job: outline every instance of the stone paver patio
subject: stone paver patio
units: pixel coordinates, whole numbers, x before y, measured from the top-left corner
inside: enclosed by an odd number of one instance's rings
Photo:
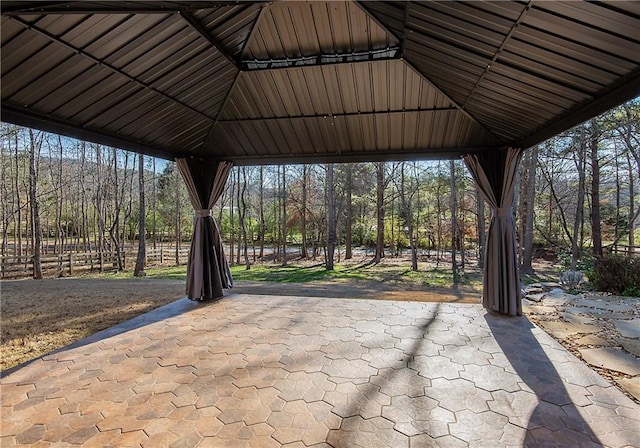
[[[462,447],[466,446],[561,447],[631,447],[640,445],[640,407],[524,317],[509,318],[487,314],[480,305],[294,297],[233,294],[216,303],[194,303],[184,299],[97,334],[4,375],[1,382],[1,445],[65,446],[234,447]]]

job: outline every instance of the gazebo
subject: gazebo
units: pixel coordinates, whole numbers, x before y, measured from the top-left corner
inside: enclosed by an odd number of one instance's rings
[[[508,315],[521,314],[512,204],[515,174],[522,150],[640,94],[640,2],[588,2],[531,0],[522,2],[384,1],[241,2],[233,1],[3,1],[1,33],[2,120],[167,159],[177,159],[197,215],[187,285],[188,296],[193,299],[218,298],[231,283],[217,230],[209,211],[222,191],[231,165],[398,160],[463,157],[493,214],[487,245],[483,302],[486,308]]]

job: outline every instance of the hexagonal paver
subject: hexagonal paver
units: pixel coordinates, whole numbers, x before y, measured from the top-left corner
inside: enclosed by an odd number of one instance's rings
[[[330,365],[323,366],[321,371],[329,375],[331,381],[338,382],[343,382],[350,381],[356,383],[364,383],[369,381],[369,377],[377,374],[377,369],[369,366],[367,362],[361,359],[352,360],[340,359],[332,360]]]
[[[303,400],[308,403],[322,400],[326,392],[335,391],[336,384],[328,380],[328,375],[321,372],[308,373],[304,372],[295,372],[289,374],[286,378],[278,380],[274,386],[279,392],[278,396],[286,401]]]
[[[281,412],[284,415],[272,435],[272,437],[282,444],[286,444],[301,441],[307,446],[324,442],[327,438],[330,429],[338,428],[340,424],[340,418],[330,412],[330,405],[323,402],[317,402],[308,404],[301,400],[295,400],[287,403]],[[269,422],[273,427],[274,421],[270,416]]]
[[[378,370],[378,374],[370,378],[370,382],[378,386],[381,393],[391,397],[402,395],[413,397],[424,395],[425,389],[431,387],[432,384],[430,379],[422,377],[414,370],[407,368],[386,368]]]
[[[331,404],[333,413],[344,418],[359,415],[366,419],[382,415],[382,407],[390,404],[391,398],[387,395],[380,393],[379,387],[371,383],[355,384],[351,382],[345,382],[337,385],[334,391],[326,392],[323,400],[327,403]]]
[[[370,350],[359,343],[355,341],[350,341],[346,342],[340,341],[333,341],[328,344],[321,347],[320,351],[324,353],[329,359],[344,359],[353,360],[361,358],[365,354]]]
[[[420,354],[414,357],[408,364],[410,368],[417,371],[419,375],[429,379],[444,378],[452,380],[461,377],[461,373],[464,369],[463,365],[453,361],[450,358],[442,356],[429,356]]]
[[[478,413],[489,410],[488,401],[493,399],[492,395],[487,391],[478,388],[470,381],[462,379],[447,380],[443,378],[432,379],[432,386],[425,391],[425,395],[438,401],[440,406],[451,411],[455,412],[468,409]]]
[[[382,417],[377,417],[365,420],[360,416],[355,416],[343,420],[342,426],[339,429],[330,431],[327,441],[333,446],[342,447],[367,448],[375,447],[404,448],[409,448],[409,438],[405,435],[394,429],[394,423]]]
[[[422,396],[411,398],[403,395],[392,398],[391,406],[383,407],[382,416],[395,423],[394,429],[408,436],[415,436],[421,434],[427,434],[434,438],[440,437],[449,434],[448,424],[455,422],[455,417],[454,413],[439,406],[437,401],[428,397]]]

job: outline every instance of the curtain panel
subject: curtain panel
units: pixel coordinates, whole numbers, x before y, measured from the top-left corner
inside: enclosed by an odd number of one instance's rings
[[[230,171],[233,165],[230,161],[204,160],[189,158],[176,159],[177,165],[186,184],[189,195],[190,201],[195,210],[194,221],[194,228],[188,261],[187,270],[186,292],[189,299],[194,300],[202,300],[219,299],[223,297],[223,289],[229,289],[234,285],[228,263],[223,251],[221,235],[218,227],[211,214],[211,210],[222,194]]]
[[[491,216],[485,248],[483,287],[483,307],[502,314],[522,315],[521,292],[517,262],[516,233],[512,205],[514,197],[517,169],[523,151],[519,148],[509,148],[469,155],[463,158],[481,194],[491,209]]]

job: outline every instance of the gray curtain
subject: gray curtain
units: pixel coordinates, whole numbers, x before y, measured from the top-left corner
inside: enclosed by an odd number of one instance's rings
[[[189,299],[198,300],[218,299],[223,297],[223,289],[230,289],[233,285],[231,274],[228,263],[224,254],[220,232],[211,214],[211,210],[223,192],[232,164],[231,162],[182,158],[175,160],[186,184],[191,202],[195,210],[194,229],[188,261],[186,292]]]
[[[485,251],[483,290],[483,304],[485,308],[507,315],[522,315],[520,284],[517,265],[515,224],[512,207],[517,169],[522,153],[521,148],[508,148],[467,155],[464,160],[475,181],[477,187],[491,209],[491,219],[488,230]]]

